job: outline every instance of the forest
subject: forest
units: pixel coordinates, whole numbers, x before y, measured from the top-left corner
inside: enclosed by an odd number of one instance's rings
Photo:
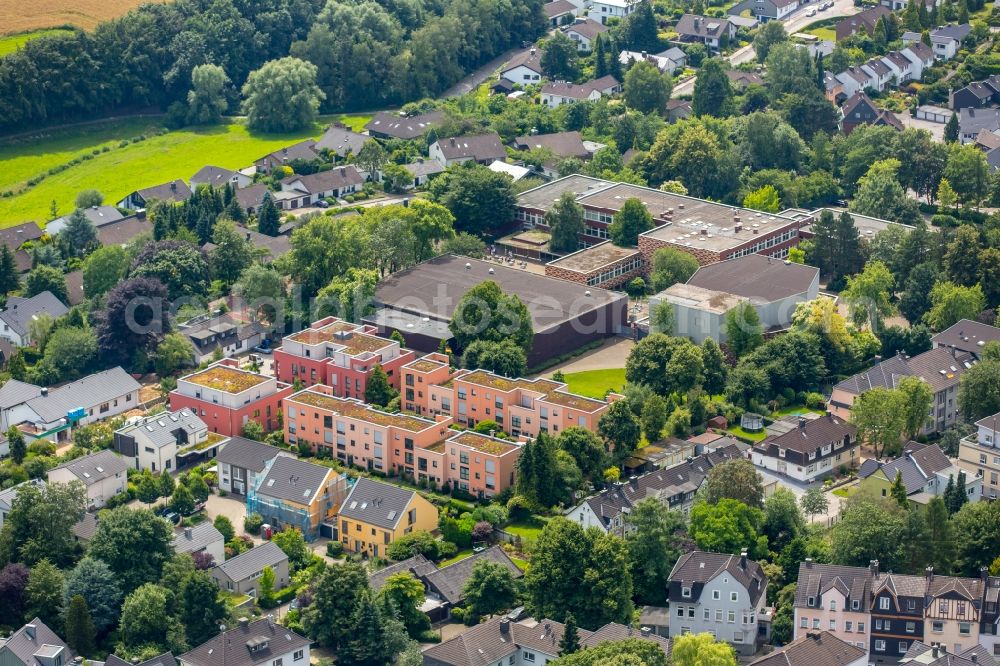
[[[525,40],[534,40],[546,27],[541,0],[389,0],[352,3],[312,0],[179,0],[171,3],[143,5],[122,17],[102,23],[92,32],[63,33],[31,40],[23,48],[0,59],[0,132],[20,130],[147,108],[167,109],[172,103],[185,101],[192,87],[191,72],[198,65],[213,64],[222,68],[229,82],[226,89],[230,109],[237,107],[238,92],[250,73],[266,63],[291,54],[316,64],[318,84],[326,96],[323,111],[375,108],[439,94],[472,69]]]

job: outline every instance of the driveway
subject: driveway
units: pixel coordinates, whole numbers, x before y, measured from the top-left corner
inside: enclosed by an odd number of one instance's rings
[[[496,70],[517,54],[529,49],[518,48],[510,50],[491,60],[469,74],[456,84],[444,92],[441,97],[446,98],[457,97],[468,93],[472,91],[482,83],[493,76]]]
[[[542,375],[548,377],[557,371],[565,373],[571,373],[590,370],[598,370],[624,367],[628,357],[635,344],[633,340],[626,338],[616,337],[608,340],[602,346],[583,355],[546,370]]]
[[[210,494],[206,503],[205,512],[208,520],[214,521],[217,516],[224,515],[229,519],[238,535],[243,534],[243,524],[247,514],[245,502],[245,499],[239,496],[230,496],[222,497],[218,495]],[[257,535],[252,535],[257,542],[259,539]]]
[[[935,141],[944,142],[944,136],[945,124],[915,118],[908,112],[894,114],[902,123],[906,127],[928,130]]]

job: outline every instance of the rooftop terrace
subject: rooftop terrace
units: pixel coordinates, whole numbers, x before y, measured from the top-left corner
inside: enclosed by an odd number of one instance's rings
[[[288,336],[290,340],[304,344],[313,345],[333,341],[335,334],[355,330],[358,326],[349,322],[338,321],[318,329],[308,328]]]
[[[391,414],[374,408],[352,399],[341,398],[328,395],[308,389],[289,396],[288,400],[333,412],[333,414],[365,421],[378,425],[395,427],[412,432],[419,432],[435,425],[433,421],[403,414]]]
[[[457,434],[449,439],[450,442],[455,442],[487,454],[494,455],[502,455],[517,449],[519,447],[513,443],[471,431],[466,431]]]
[[[232,394],[237,394],[259,385],[268,380],[265,376],[223,365],[213,365],[204,370],[193,373],[182,378],[184,380],[198,385]]]
[[[445,363],[430,359],[421,358],[406,365],[413,370],[420,372],[429,372],[445,366]]]
[[[476,370],[455,379],[462,381],[503,391],[518,389],[542,394],[547,402],[570,408],[586,411],[595,411],[606,404],[602,401],[581,396],[564,391],[566,385],[547,379],[530,380],[521,378],[515,379],[506,378],[483,370]]]

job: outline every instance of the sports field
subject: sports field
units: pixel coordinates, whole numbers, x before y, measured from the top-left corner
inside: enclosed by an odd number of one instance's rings
[[[0,196],[0,226],[9,226],[28,220],[43,222],[49,218],[51,201],[55,201],[60,215],[70,213],[76,194],[83,189],[94,188],[104,194],[106,201],[113,204],[134,190],[179,178],[187,181],[201,166],[210,165],[233,169],[245,167],[261,156],[302,139],[319,136],[329,119],[311,129],[291,134],[251,134],[241,122],[209,127],[187,128],[162,134],[163,128],[158,118],[136,118],[80,126],[65,130],[45,131],[12,139],[0,139],[0,195],[11,190],[13,196]],[[358,127],[368,121],[368,115],[341,118],[347,124]],[[74,160],[79,162],[50,175],[50,170],[58,169]],[[27,184],[43,175],[33,187]]]

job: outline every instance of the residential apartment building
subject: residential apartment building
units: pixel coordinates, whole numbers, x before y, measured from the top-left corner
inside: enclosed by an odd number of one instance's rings
[[[904,447],[902,455],[890,461],[883,463],[874,459],[869,459],[864,462],[859,470],[860,488],[869,489],[875,494],[887,497],[898,474],[906,490],[908,499],[916,504],[925,505],[934,497],[942,496],[950,480],[957,480],[961,469],[948,458],[937,444],[927,445],[909,441]],[[965,491],[970,502],[978,501],[982,496],[982,479],[977,475],[966,472]]]
[[[273,618],[269,616],[252,622],[242,617],[236,627],[222,632],[190,651],[177,657],[182,666],[307,666],[310,662],[310,640],[274,622]]]
[[[228,436],[240,435],[246,423],[252,420],[261,425],[266,433],[279,428],[279,416],[284,398],[291,394],[293,387],[272,377],[239,368],[238,362],[232,359],[224,359],[204,369],[179,378],[176,388],[170,393],[169,402],[171,410],[189,409],[198,415],[212,432]]]
[[[250,489],[258,485],[260,475],[266,471],[269,463],[279,455],[292,456],[290,452],[257,441],[239,437],[232,437],[224,441],[215,459],[218,467],[219,488],[227,493],[244,497]]]
[[[983,609],[980,615],[979,643],[995,660],[1000,661],[1000,617],[1000,576],[986,576]]]
[[[842,467],[854,468],[860,460],[860,447],[855,426],[839,417],[831,414],[827,414],[814,419],[800,417],[795,428],[781,435],[768,437],[752,448],[752,461],[757,466],[804,483],[809,483],[830,475]]]
[[[88,511],[102,508],[109,499],[126,491],[127,487],[127,471],[129,467],[127,460],[110,450],[103,450],[72,460],[48,471],[48,483],[64,483],[81,482],[86,488]]]
[[[371,557],[385,557],[386,549],[399,538],[416,530],[436,530],[438,523],[438,512],[436,507],[414,491],[364,477],[360,477],[345,500],[337,518],[340,540],[347,551]]]
[[[868,567],[853,567],[819,564],[808,559],[800,565],[795,604],[795,637],[799,638],[814,630],[828,630],[840,639],[869,651],[869,664],[892,664],[902,661],[916,643],[940,645],[942,649],[957,654],[981,644],[991,651],[996,643],[995,634],[982,636],[979,629],[985,617],[996,617],[996,606],[988,606],[990,581],[985,572],[980,578],[964,578],[936,575],[931,567],[921,576],[880,572],[879,561],[873,560]]]
[[[348,492],[347,477],[330,468],[293,457],[277,456],[267,464],[265,471],[258,478],[257,484],[248,492],[246,500],[247,513],[260,513],[264,523],[279,531],[287,527],[298,528],[309,541],[318,536],[332,537],[334,519]]]
[[[1000,438],[1000,413],[976,421],[976,432],[961,440],[959,447],[958,465],[967,471],[969,476],[981,479],[981,491],[983,498],[996,499],[1000,493]]]
[[[570,393],[565,384],[548,379],[511,379],[483,370],[458,370],[442,383],[427,386],[425,390],[415,392],[412,404],[404,397],[404,402],[419,406],[420,413],[453,417],[454,421],[471,429],[480,422],[493,421],[505,432],[514,437],[536,437],[541,431],[556,435],[568,428],[576,426],[596,431],[598,422],[608,406],[607,402]],[[428,364],[428,370],[422,373],[415,368],[404,368],[404,375],[412,375],[416,384],[418,378],[441,377],[440,367],[431,368]],[[435,364],[443,362],[436,357],[430,361]]]
[[[768,579],[758,563],[748,559],[745,549],[740,556],[698,551],[684,554],[675,564],[669,576],[667,597],[671,610],[670,635],[677,636],[688,633],[709,633],[718,640],[730,643],[741,656],[753,656],[767,637],[766,625],[760,623],[766,612],[766,591]]]
[[[180,467],[184,458],[203,455],[210,445],[207,425],[191,409],[182,409],[175,412],[162,413],[147,417],[117,430],[114,434],[114,448],[119,454],[128,459],[134,468],[148,470],[157,473],[164,471],[172,472]]]
[[[377,365],[381,365],[395,389],[400,387],[398,368],[416,358],[414,352],[401,348],[397,341],[379,336],[374,326],[354,324],[334,317],[327,317],[314,323],[308,328],[285,337],[280,348],[274,351],[275,376],[280,382],[291,383],[298,379],[307,386],[322,384],[333,389],[332,395],[363,399],[369,378]]]
[[[687,514],[694,500],[695,495],[711,468],[723,462],[744,457],[742,449],[736,443],[727,443],[708,453],[702,454],[668,468],[633,477],[628,480],[611,484],[600,492],[587,498],[566,514],[568,519],[579,524],[585,529],[595,527],[605,532],[625,536],[631,529],[627,522],[627,515],[637,503],[648,497],[656,497],[671,509]]]
[[[901,353],[836,384],[833,388],[828,410],[842,419],[849,420],[850,408],[857,396],[874,387],[896,388],[903,377],[914,376],[928,382],[934,396],[927,423],[922,431],[923,435],[943,431],[955,423],[959,416],[959,410],[957,397],[958,387],[962,374],[976,362],[976,358],[970,353],[944,347],[938,347],[913,357],[907,357]]]
[[[404,475],[442,487],[456,487],[480,497],[490,497],[513,485],[517,458],[520,454],[521,444],[473,432],[456,432],[448,427],[453,420],[448,416],[439,415],[428,418],[401,413],[391,414],[356,400],[329,395],[327,387],[318,385],[293,395],[286,400],[285,432],[287,441],[309,446],[318,454],[337,458],[347,464],[381,472]]]

